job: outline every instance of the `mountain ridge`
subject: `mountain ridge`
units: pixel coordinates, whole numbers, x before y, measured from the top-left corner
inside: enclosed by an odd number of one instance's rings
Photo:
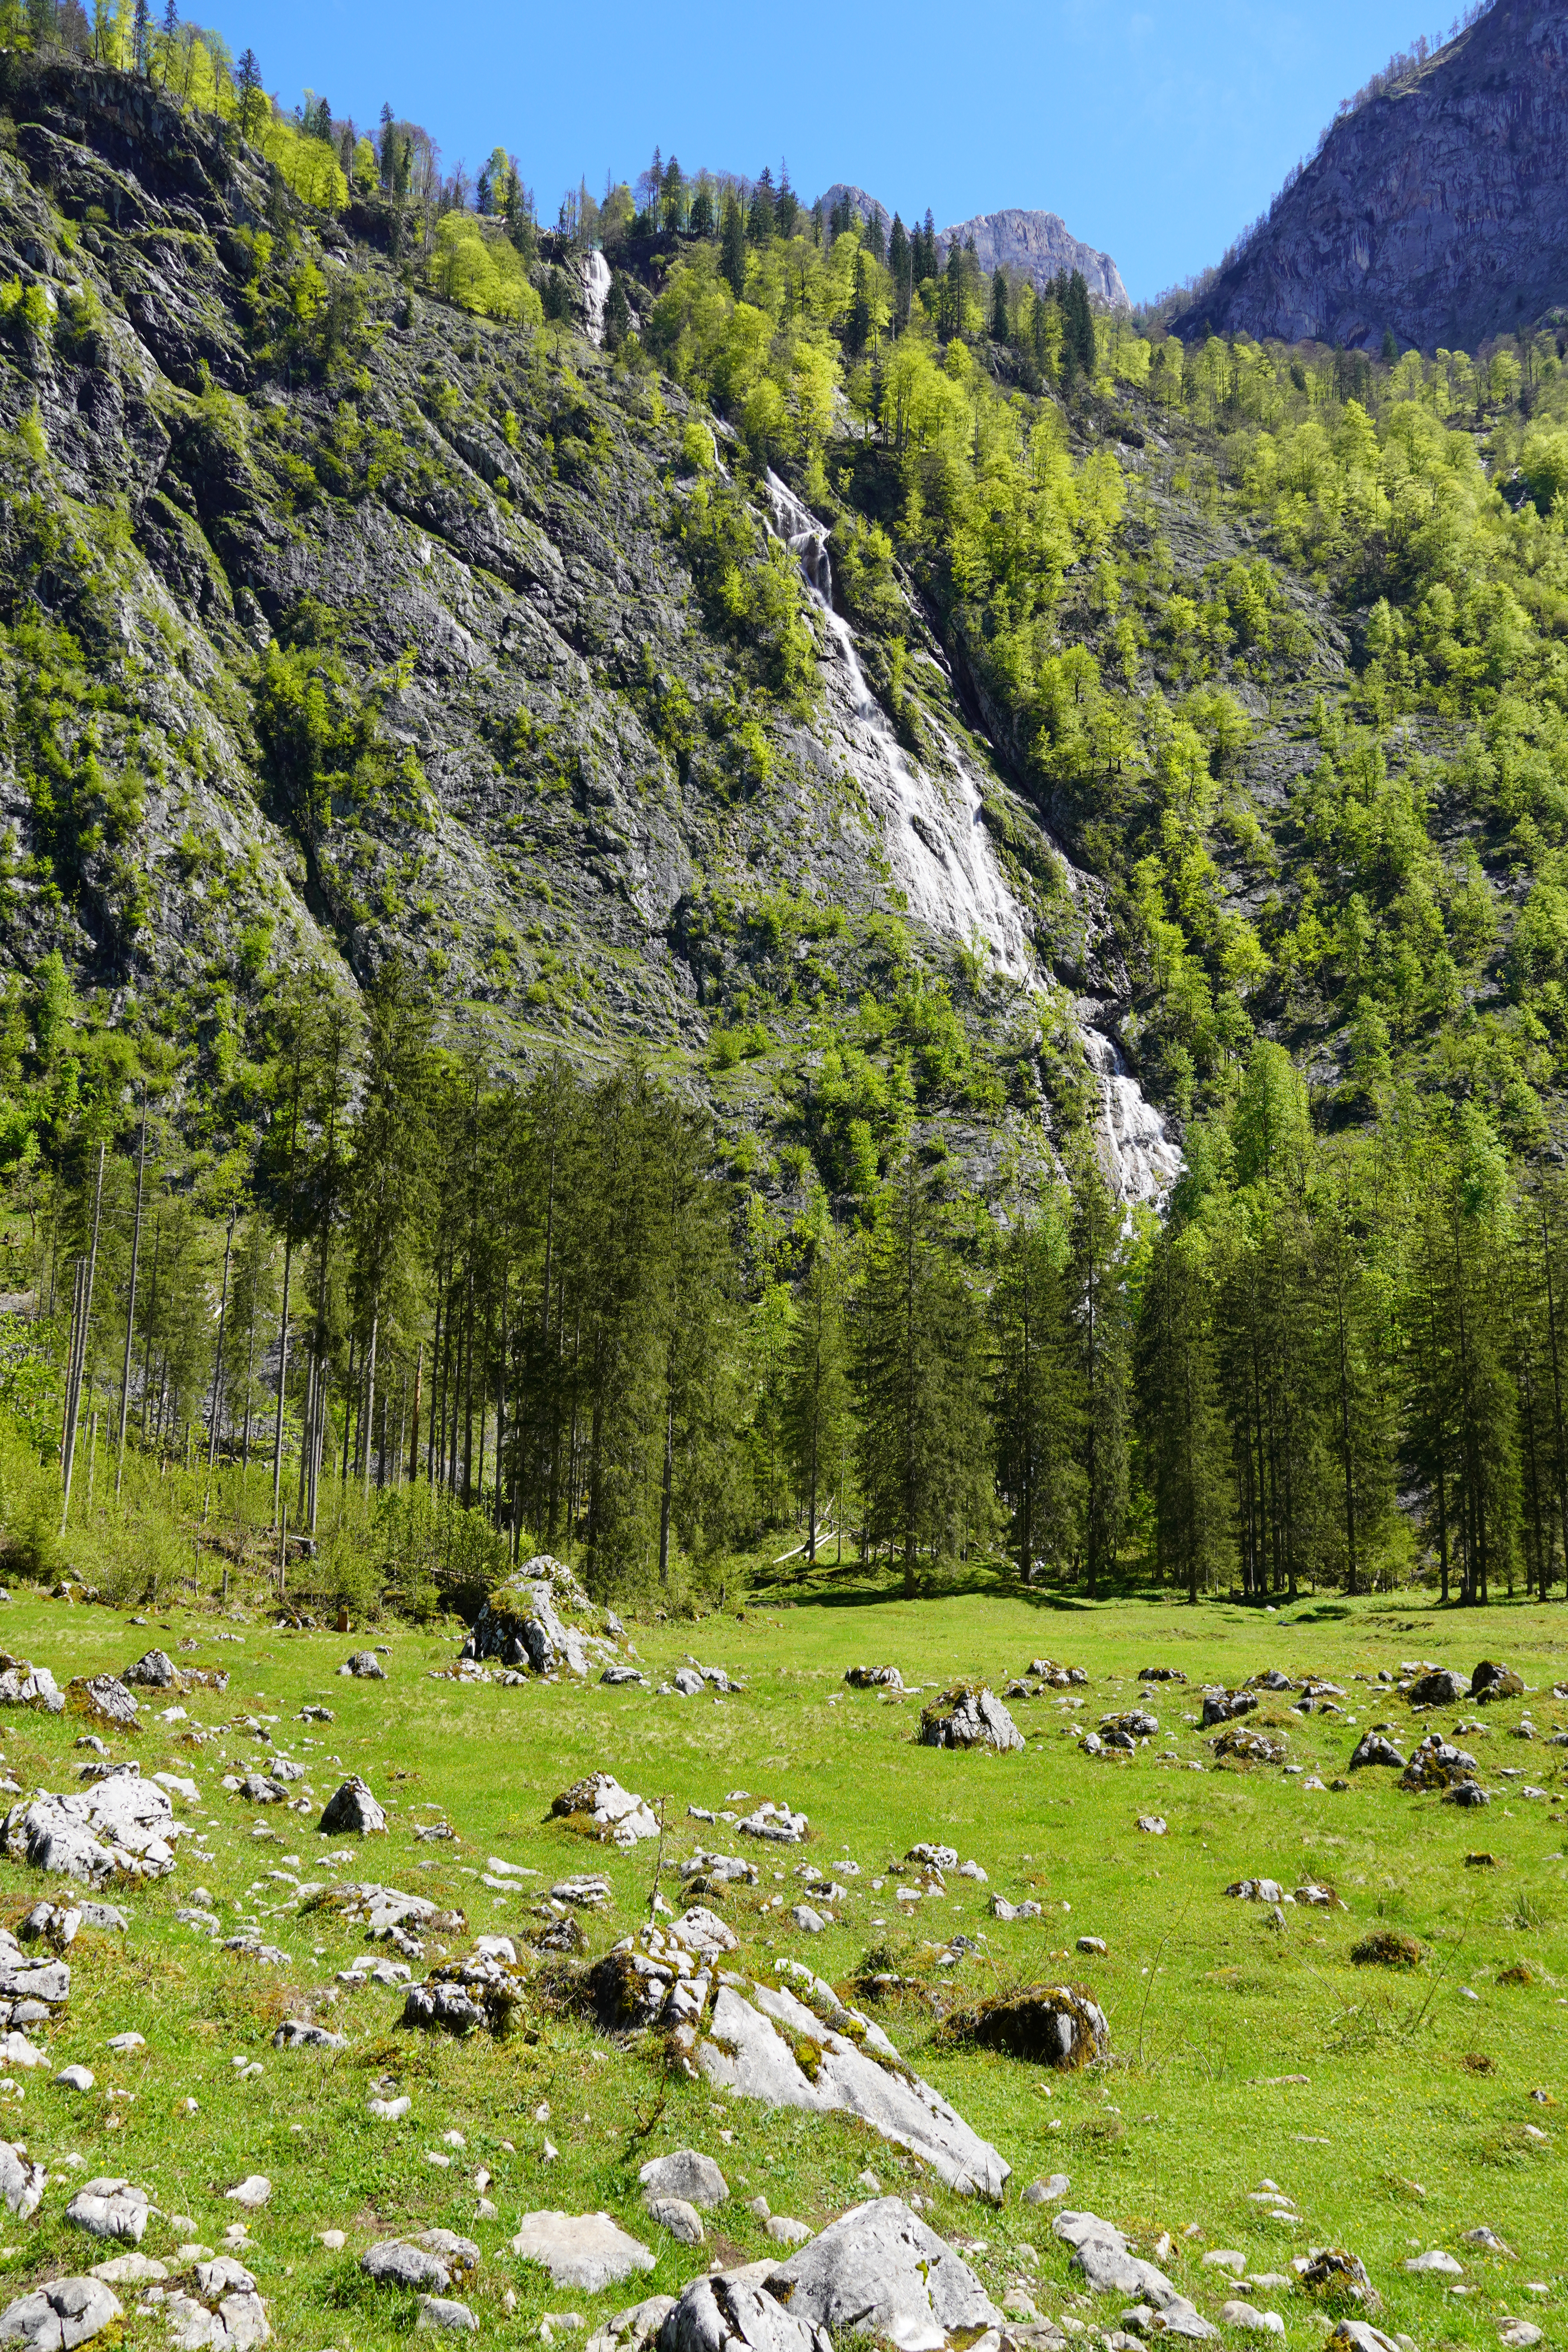
[[[1240,253],[1172,323],[1184,341],[1213,332],[1378,348],[1387,335],[1405,347],[1472,349],[1489,338],[1535,323],[1568,297],[1568,13],[1559,0],[1501,0],[1442,47],[1342,117]]]

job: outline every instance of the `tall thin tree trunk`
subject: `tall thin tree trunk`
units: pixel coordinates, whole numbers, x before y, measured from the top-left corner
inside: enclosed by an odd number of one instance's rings
[[[115,1491],[117,1499],[121,1492],[129,1399],[129,1381],[132,1351],[137,1279],[142,1233],[146,1139],[146,1090],[143,1085],[133,1223],[132,1246],[126,1314],[126,1335],[121,1381]]]
[[[366,1405],[363,1427],[363,1498],[368,1501],[374,1429],[376,1357],[379,1326],[379,1304],[374,1306],[367,1360]]]

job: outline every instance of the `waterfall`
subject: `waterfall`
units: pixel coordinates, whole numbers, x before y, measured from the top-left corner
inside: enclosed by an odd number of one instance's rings
[[[809,594],[823,617],[827,638],[830,698],[858,782],[882,827],[892,875],[915,919],[967,944],[984,944],[998,967],[1037,992],[1042,982],[1030,918],[1008,887],[984,827],[981,786],[957,742],[943,736],[957,775],[939,781],[904,753],[867,682],[848,624],[833,610],[831,564],[823,527],[788,486],[770,468],[765,484],[773,529],[796,555]],[[1100,1135],[1108,1172],[1118,1198],[1127,1204],[1156,1202],[1180,1171],[1183,1158],[1111,1038],[1087,1018],[1100,1009],[1087,999],[1075,1009],[1080,1037],[1101,1096]],[[1069,888],[1080,898],[1083,878],[1064,856]]]

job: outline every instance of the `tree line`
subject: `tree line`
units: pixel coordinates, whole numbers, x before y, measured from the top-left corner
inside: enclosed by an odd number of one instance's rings
[[[1132,1576],[1187,1592],[1286,1596],[1429,1576],[1445,1598],[1480,1603],[1520,1584],[1544,1598],[1564,1574],[1568,1520],[1568,1179],[1517,1176],[1480,1110],[1397,1099],[1373,1130],[1325,1138],[1283,1049],[1257,1044],[1228,1110],[1196,1121],[1167,1216],[1130,1215],[1110,1192],[1089,1124],[1047,1167],[985,1201],[953,1185],[907,1129],[884,1136],[882,1181],[841,1213],[808,1168],[789,1194],[753,1189],[702,1109],[632,1061],[587,1073],[561,1059],[515,1078],[438,1041],[431,1003],[394,966],[362,1003],[303,971],[276,992],[253,1145],[218,1160],[182,1149],[171,1072],[139,1068],[104,1034],[84,1045],[58,972],[8,1032],[13,1284],[26,1275],[58,1358],[47,1439],[66,1463],[89,1413],[119,1452],[249,1469],[254,1510],[314,1537],[350,1496],[421,1486],[483,1515],[508,1546],[569,1550],[602,1594],[667,1584],[677,1559],[708,1570],[743,1554],[783,1568],[881,1570],[912,1594],[936,1563],[1005,1554],[1024,1584],[1047,1579],[1097,1596]]]

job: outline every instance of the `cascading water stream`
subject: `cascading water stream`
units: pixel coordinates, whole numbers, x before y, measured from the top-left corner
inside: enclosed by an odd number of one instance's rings
[[[832,608],[830,560],[821,524],[771,469],[765,477],[773,528],[796,556],[808,591],[825,620],[831,667],[839,680],[840,724],[854,751],[856,775],[883,828],[890,867],[914,918],[967,943],[983,943],[1000,967],[1028,988],[1039,990],[1040,975],[1029,919],[1000,871],[985,830],[980,786],[957,743],[946,738],[957,776],[944,787],[906,755],[868,686],[848,625]],[[1183,1159],[1109,1034],[1085,1023],[1079,1013],[1079,1032],[1102,1095],[1101,1131],[1115,1192],[1126,1204],[1156,1202],[1180,1171]],[[1070,889],[1079,897],[1081,878],[1064,857]]]

